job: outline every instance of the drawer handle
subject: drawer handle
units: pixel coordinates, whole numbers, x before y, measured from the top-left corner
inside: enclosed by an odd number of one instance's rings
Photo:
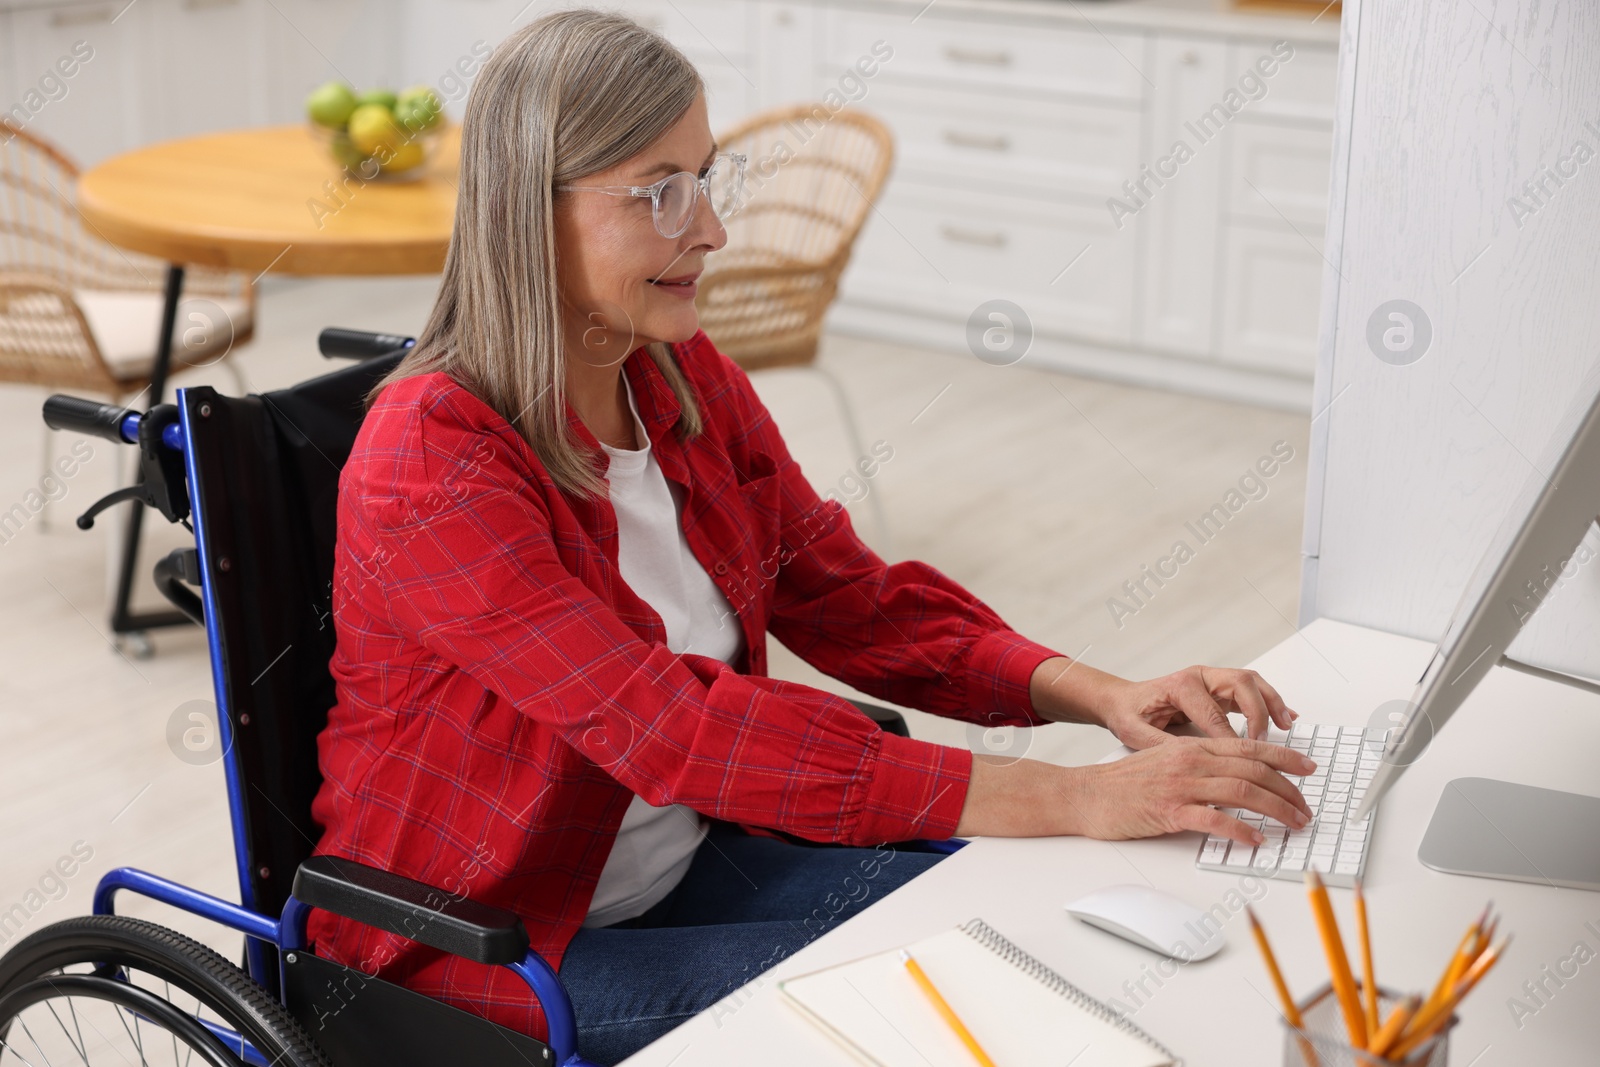
[[[213,9],[238,6],[239,0],[184,0],[183,9],[191,11]]]
[[[113,8],[108,6],[102,9],[70,11],[58,11],[51,14],[50,25],[57,28],[70,26],[112,21],[115,13]]]
[[[985,149],[1002,152],[1010,150],[1009,139],[1003,135],[983,135],[949,129],[945,129],[942,137],[948,144],[959,147]]]
[[[1004,247],[1007,242],[1006,234],[1001,231],[992,231],[982,232],[964,229],[946,224],[941,224],[940,233],[948,240],[969,244],[998,248]]]
[[[985,51],[947,45],[942,52],[951,62],[1006,67],[1012,64],[1011,52],[1003,50]]]

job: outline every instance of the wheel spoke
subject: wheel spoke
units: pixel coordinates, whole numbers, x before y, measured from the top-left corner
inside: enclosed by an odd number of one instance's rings
[[[88,1062],[86,1054],[86,1043],[84,1040],[79,1022],[77,1017],[73,1000],[69,997],[67,1001],[70,1013],[74,1023],[74,1029],[76,1033],[79,1047],[84,1050],[83,1057],[87,1067]]]
[[[36,1067],[31,1062],[16,1049],[7,1042],[4,1038],[0,1038],[0,1051],[9,1051],[19,1059],[27,1067]]]
[[[94,1032],[99,1039],[101,1043],[115,1051],[115,1045],[106,1038],[99,1028],[95,1026],[93,1020],[89,1019],[88,1024],[92,1032]],[[118,1054],[122,1059],[124,1063],[130,1062],[119,1052]],[[69,996],[64,999],[67,999],[70,1007],[73,999]],[[74,1017],[76,1020],[76,1014],[74,1009]]]
[[[62,1031],[64,1036],[87,1067],[89,1063],[85,1050],[81,1043],[81,1031],[78,1043],[74,1042],[72,1033],[68,1030],[60,1018],[53,1003],[46,1002],[47,1007]],[[69,1010],[73,1010],[71,998],[67,998]],[[75,1010],[73,1016],[76,1025]]]
[[[21,1025],[24,1032],[39,1054],[43,1061],[46,1067],[50,1067],[50,1061],[48,1056],[43,1049],[28,1027],[26,1021],[19,1016],[16,1021]]]
[[[114,1005],[118,1019],[127,1033],[134,1042],[136,1050],[139,1055],[139,1060],[141,1067],[150,1067],[144,1055],[142,1047],[138,1039],[134,1034],[123,1017],[128,1012],[120,1005]],[[138,1019],[135,1015],[135,1027],[137,1027]]]

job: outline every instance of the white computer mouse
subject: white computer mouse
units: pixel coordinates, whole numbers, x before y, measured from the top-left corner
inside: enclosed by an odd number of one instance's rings
[[[1207,959],[1220,951],[1226,941],[1216,920],[1180,898],[1147,886],[1122,884],[1098,890],[1065,905],[1066,911],[1077,919],[1165,956],[1187,962]]]

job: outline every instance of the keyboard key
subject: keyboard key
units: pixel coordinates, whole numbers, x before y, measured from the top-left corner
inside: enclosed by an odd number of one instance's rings
[[[1235,841],[1225,862],[1227,866],[1243,868],[1251,865],[1255,850],[1249,845]]]

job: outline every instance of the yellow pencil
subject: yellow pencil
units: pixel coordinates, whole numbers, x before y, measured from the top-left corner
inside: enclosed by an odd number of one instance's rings
[[[1367,1036],[1364,1013],[1326,888],[1316,870],[1311,869],[1306,872],[1305,878],[1311,902],[1330,967],[1332,983],[1347,1027],[1351,1048],[1364,1049],[1367,1043]]]
[[[1368,1035],[1379,1032],[1378,998],[1367,913],[1362,883],[1358,877],[1354,884],[1354,896],[1357,930],[1363,970],[1363,991],[1365,995],[1365,1023]]]
[[[1412,995],[1395,1007],[1388,1019],[1375,1031],[1367,1050],[1378,1056],[1384,1056],[1399,1038],[1401,1034],[1422,1003],[1421,995]]]
[[[1251,907],[1247,904],[1245,909],[1257,944],[1265,962],[1270,977],[1283,1005],[1285,1019],[1298,1031],[1304,1032],[1305,1028],[1303,1018],[1288,988],[1263,929]],[[1318,1067],[1319,1061],[1314,1049],[1303,1035],[1299,1040],[1308,1067]]]
[[[1472,957],[1474,961],[1492,942],[1499,923],[1499,916],[1493,916],[1476,939],[1472,948]]]
[[[941,1016],[983,1067],[996,1067],[994,1062],[978,1043],[974,1037],[908,951],[901,949],[900,958],[920,988]]]
[[[1472,989],[1504,954],[1510,940],[1509,936],[1499,944],[1481,954],[1444,1000],[1427,1005],[1414,1016],[1399,1041],[1392,1048],[1389,1054],[1391,1059],[1400,1060],[1430,1039],[1447,1024],[1455,1009]]]
[[[1455,983],[1472,961],[1470,954],[1473,946],[1477,943],[1489,914],[1490,907],[1486,907],[1482,915],[1464,934],[1430,996],[1426,1000],[1424,1006],[1425,1010],[1436,1005],[1448,997]]]

